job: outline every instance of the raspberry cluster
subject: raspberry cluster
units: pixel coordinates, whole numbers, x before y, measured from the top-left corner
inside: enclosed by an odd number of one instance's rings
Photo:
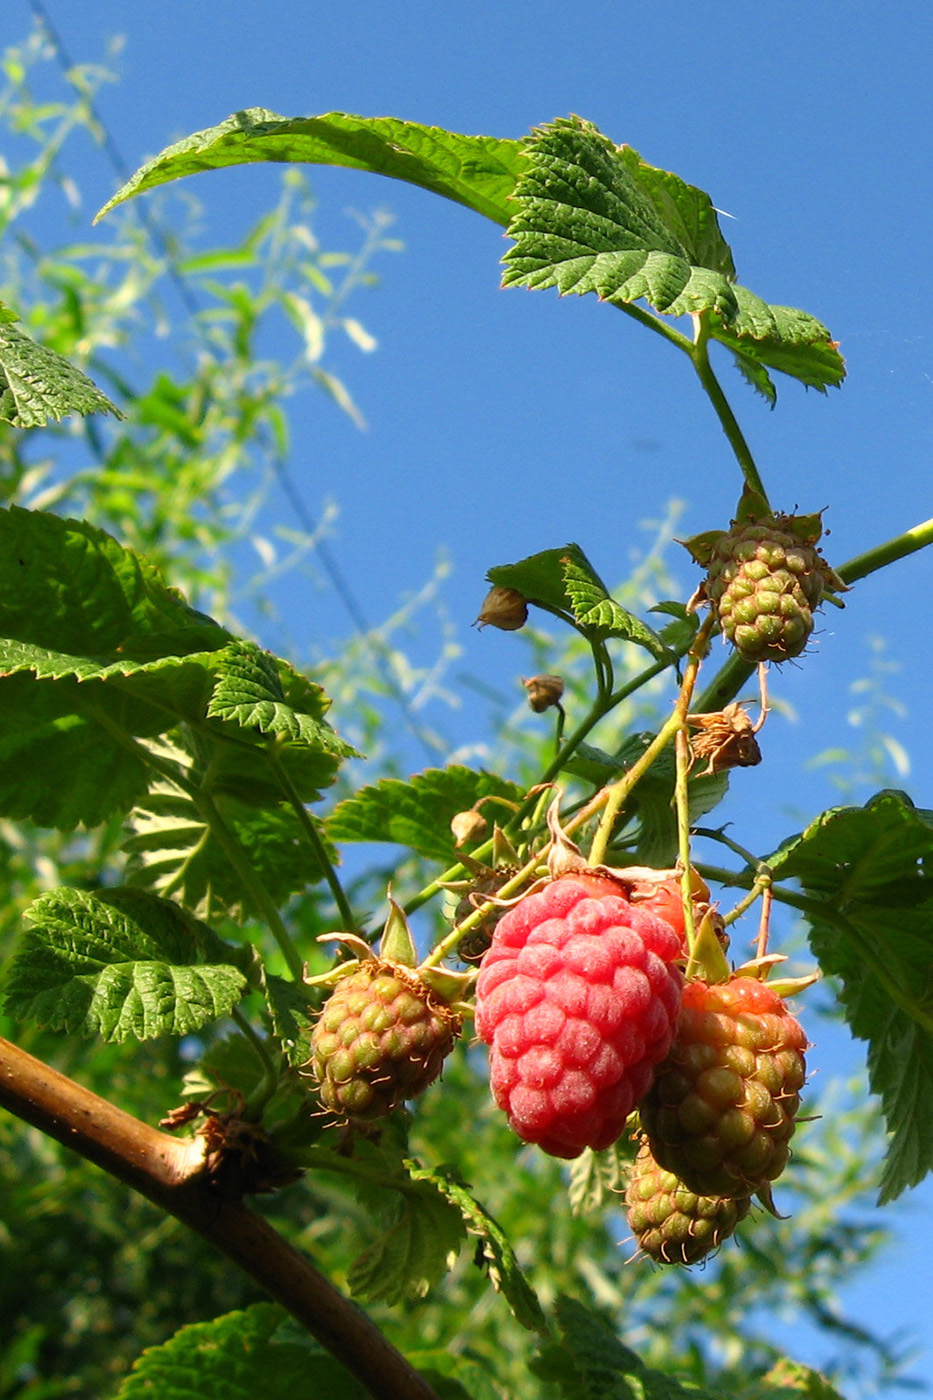
[[[497,925],[477,982],[476,1029],[490,1048],[491,1088],[517,1135],[557,1157],[574,1158],[586,1148],[603,1149],[618,1139],[632,1110],[647,1091],[655,1068],[672,1044],[680,1003],[682,976],[674,961],[682,955],[682,939],[668,923],[628,900],[617,882],[589,874],[568,874],[521,900]]]

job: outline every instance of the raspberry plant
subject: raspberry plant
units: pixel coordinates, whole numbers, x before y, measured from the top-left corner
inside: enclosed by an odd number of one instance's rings
[[[595,294],[684,353],[707,394],[738,468],[735,519],[688,543],[710,577],[694,598],[656,599],[654,626],[620,605],[575,542],[492,567],[478,621],[513,633],[542,611],[574,630],[592,657],[585,700],[552,673],[524,683],[555,748],[530,781],[458,765],[375,782],[327,803],[345,761],[358,756],[316,682],[188,604],[143,554],[86,521],[14,506],[0,513],[1,817],[66,832],[125,825],[124,865],[95,882],[49,889],[26,910],[19,950],[4,974],[4,1009],[14,1023],[106,1042],[199,1036],[207,1049],[199,1069],[169,1093],[158,1131],[5,1041],[0,1048],[0,1103],[80,1153],[207,1239],[336,1357],[301,1347],[269,1304],[186,1329],[144,1356],[119,1393],[172,1393],[165,1375],[207,1353],[220,1386],[232,1375],[256,1388],[282,1367],[336,1396],[506,1396],[495,1356],[401,1355],[386,1308],[428,1296],[469,1251],[538,1349],[523,1394],[685,1393],[675,1364],[661,1375],[620,1342],[592,1299],[542,1304],[508,1237],[484,1203],[483,1161],[420,1161],[409,1143],[421,1120],[450,1111],[472,1047],[453,1041],[463,1017],[491,1044],[492,1091],[514,1127],[515,1172],[535,1153],[583,1160],[570,1189],[611,1216],[626,1201],[644,1254],[685,1268],[756,1227],[781,1182],[800,1089],[805,1035],[783,1002],[813,979],[785,977],[768,932],[775,902],[800,912],[819,968],[838,979],[841,1012],[869,1049],[869,1074],[889,1129],[881,1201],[919,1182],[933,1165],[933,1028],[924,992],[933,964],[933,825],[902,791],[822,813],[771,852],[698,824],[722,800],[733,768],[755,765],[759,747],[740,695],[762,662],[779,692],[782,662],[819,665],[806,651],[814,608],[933,540],[929,521],[851,561],[821,559],[819,517],[780,514],[709,360],[710,340],[727,347],[746,381],[773,403],[775,373],[822,391],[843,381],[844,363],[825,326],[801,310],[766,303],[741,285],[709,197],[578,119],[559,120],[520,140],[472,137],[393,119],[340,115],[288,120],[256,108],[178,143],[144,166],[107,207],[195,171],[263,159],[344,164],[415,182],[503,225],[511,239],[503,285]],[[370,1237],[341,1282],[386,1323],[383,1332],[246,1198],[312,1187],[321,1179],[354,1188]],[[0,414],[20,428],[114,406],[66,360],[29,342],[5,311],[0,337]],[[339,848],[353,842],[402,844],[417,856],[421,887],[383,896],[389,911],[378,958],[373,916],[340,877]],[[672,712],[653,734],[608,734],[627,699],[661,676],[669,682]],[[747,1378],[765,1396],[778,1386],[831,1396],[827,1382],[787,1360]],[[736,970],[728,953],[729,930],[758,907],[757,956]],[[292,911],[312,884],[325,889],[311,930]],[[419,963],[406,920],[419,915],[429,945]],[[636,648],[645,665],[620,681],[619,657]],[[471,1122],[461,1122],[462,1158],[470,1159]],[[711,648],[718,629],[733,652]]]

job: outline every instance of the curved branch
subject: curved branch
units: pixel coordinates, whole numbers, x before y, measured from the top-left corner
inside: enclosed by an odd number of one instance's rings
[[[264,1219],[238,1199],[225,1198],[207,1175],[206,1144],[202,1138],[181,1139],[152,1128],[10,1043],[0,1037],[0,1105],[106,1171],[194,1230],[259,1284],[298,1321],[379,1400],[439,1400],[435,1393],[363,1312],[341,1294],[334,1285]]]

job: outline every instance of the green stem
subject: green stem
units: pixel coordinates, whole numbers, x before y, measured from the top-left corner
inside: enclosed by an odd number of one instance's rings
[[[688,661],[674,711],[642,755],[620,780],[604,789],[564,828],[567,834],[583,823],[600,805],[604,809],[590,849],[589,864],[596,865],[603,863],[615,820],[622,804],[636,784],[673,737],[685,727],[686,716],[690,707],[699,666],[706,653],[712,625],[712,615],[709,615],[692,640],[688,654]]]
[[[724,926],[729,926],[736,921],[763,895],[765,890],[771,887],[771,874],[762,871],[756,878],[750,891],[738,901],[731,911],[723,917]]]
[[[758,493],[767,503],[767,494],[750,449],[709,361],[708,346],[710,335],[708,317],[704,314],[694,316],[695,338],[688,352],[701,383],[711,401],[727,439],[739,463],[748,487]]]
[[[677,823],[678,853],[681,870],[681,891],[684,914],[685,936],[688,958],[693,959],[696,940],[696,925],[694,914],[691,860],[688,779],[690,764],[689,744],[685,727],[680,726],[675,737],[676,768],[675,773],[675,806]]]
[[[600,699],[606,698],[611,694],[614,678],[613,668],[611,658],[605,643],[593,641],[591,646],[597,678],[597,691]]]
[[[738,653],[733,653],[715,674],[712,680],[698,698],[695,706],[697,713],[714,713],[724,708],[739,692],[746,683],[756,673],[757,663],[750,663],[741,658]]]
[[[397,1174],[390,1174],[367,1165],[351,1157],[338,1154],[319,1147],[311,1146],[304,1148],[289,1149],[289,1162],[317,1170],[330,1171],[344,1176],[348,1175],[381,1188],[393,1190],[403,1194],[420,1195],[423,1189],[420,1183]]]
[[[297,817],[307,841],[332,893],[343,923],[346,932],[359,932],[361,927],[356,918],[330,859],[323,841],[311,817],[274,750],[270,750],[269,755],[271,767],[281,788]]]
[[[190,784],[185,788],[210,826],[219,845],[229,863],[236,872],[260,917],[266,922],[282,954],[293,980],[300,985],[304,975],[304,965],[275,904],[262,881],[256,874],[248,856],[228,826],[210,795]]]
[[[620,310],[638,322],[661,336],[692,357],[695,344],[688,338],[671,325],[660,320],[633,303],[611,303]]]
[[[933,519],[930,519],[843,564],[836,571],[845,583],[851,583],[872,573],[933,543]]]
[[[773,884],[771,890],[774,899],[804,914],[811,922],[818,921],[834,925],[857,952],[878,983],[903,1012],[928,1031],[933,1031],[933,1016],[909,991],[904,989],[892,975],[889,967],[870,939],[852,922],[826,902],[793,892]],[[749,886],[757,882],[745,874],[704,866],[698,867],[705,878],[729,886]]]
[[[562,745],[555,757],[538,780],[539,784],[551,783],[563,768],[567,760],[602,718],[631,694],[670,667],[671,662],[664,660],[655,663],[601,701],[597,700],[585,718]],[[460,863],[450,867],[404,904],[404,912],[409,915],[427,903],[445,888],[446,884],[461,879],[471,873]],[[524,801],[505,829],[507,833],[515,833],[538,802],[536,793]],[[493,852],[491,839],[471,853],[476,861],[482,861]]]
[[[251,1094],[245,1107],[243,1116],[255,1121],[259,1120],[263,1107],[278,1085],[279,1075],[268,1052],[267,1046],[238,1008],[234,1008],[231,1013],[231,1018],[238,1027],[258,1059],[262,1067],[262,1077],[259,1084]]]
[[[679,714],[676,710],[670,717],[640,757],[621,779],[605,788],[590,801],[564,829],[568,835],[582,825],[601,808],[602,815],[590,849],[589,860],[590,865],[598,865],[603,863],[614,823],[623,803],[637,783],[652,765],[680,727],[682,722]]]
[[[494,901],[489,901],[478,906],[476,910],[455,926],[432,950],[422,963],[422,969],[439,965],[445,956],[455,948],[465,933],[469,931],[482,921],[497,905]],[[533,855],[519,871],[500,887],[497,893],[497,901],[506,900],[520,892],[530,879],[537,877],[541,868],[547,857],[550,844]]]
[[[596,702],[582,722],[571,735],[539,779],[540,783],[551,782],[559,773],[571,755],[601,719],[631,694],[670,667],[671,663],[667,660],[656,663],[603,699]],[[533,804],[528,802],[521,808],[513,821],[509,823],[509,830],[513,829],[527,814]]]
[[[724,830],[711,829],[698,827],[693,830],[695,836],[714,840],[724,845],[745,860],[750,869],[757,871],[764,865],[755,855],[726,835]]]

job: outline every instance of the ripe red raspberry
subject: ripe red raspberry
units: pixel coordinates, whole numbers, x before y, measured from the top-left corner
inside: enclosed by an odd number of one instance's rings
[[[731,1235],[748,1213],[750,1200],[698,1195],[683,1184],[674,1174],[659,1167],[652,1154],[647,1139],[643,1138],[636,1157],[626,1191],[627,1218],[641,1250],[659,1263],[691,1265],[703,1260]]]
[[[476,1029],[490,1046],[491,1088],[518,1136],[557,1157],[574,1158],[588,1146],[604,1150],[620,1136],[628,1116],[649,1087],[653,1069],[671,1045],[680,1001],[681,973],[671,962],[682,954],[681,938],[666,922],[630,903],[614,881],[586,874],[567,874],[522,900],[499,921],[477,982]]]
[[[639,1111],[655,1160],[698,1194],[738,1198],[753,1195],[778,1177],[787,1164],[801,1088],[805,1081],[806,1034],[776,992],[760,980],[742,976],[714,986],[698,980],[685,984],[676,1038]]]
[[[436,1079],[460,1029],[460,1017],[420,979],[415,970],[380,958],[366,959],[341,979],[324,1005],[312,1031],[310,1072],[317,1081],[323,1105],[352,1123],[364,1125],[384,1117],[405,1101],[416,1097]]]

